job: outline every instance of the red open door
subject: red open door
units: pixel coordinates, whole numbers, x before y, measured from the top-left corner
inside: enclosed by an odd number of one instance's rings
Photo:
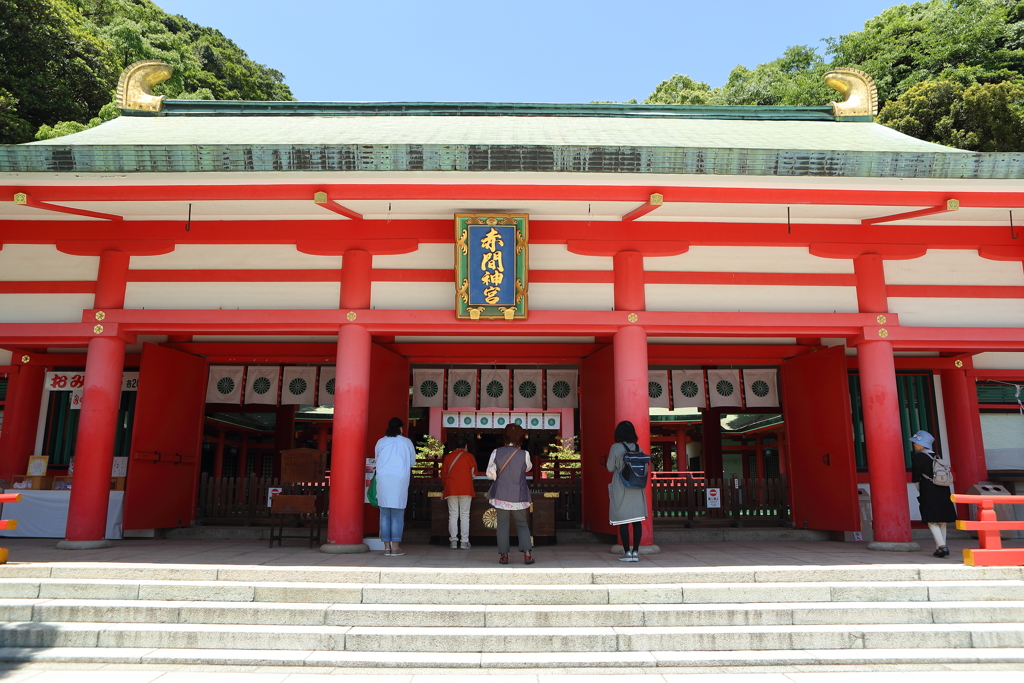
[[[609,523],[609,509],[608,488],[612,475],[606,468],[607,455],[614,441],[615,417],[613,348],[609,346],[582,359],[580,375],[580,446],[582,457],[582,513],[584,528],[597,533],[616,534],[618,530]]]
[[[786,430],[789,447],[789,485],[792,491],[793,518],[797,527],[825,530],[860,531],[860,521],[848,380],[844,347],[838,346],[817,352],[804,354],[782,362],[782,382]]]
[[[124,520],[124,530],[167,528],[189,525],[195,514],[194,505],[197,468],[199,464],[207,372],[206,360],[199,357],[147,343],[143,347],[126,489]]]

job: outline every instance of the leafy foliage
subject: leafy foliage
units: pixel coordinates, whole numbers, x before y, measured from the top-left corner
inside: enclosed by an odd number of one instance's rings
[[[983,151],[1024,151],[1023,121],[1024,96],[1024,0],[931,0],[893,6],[865,23],[864,30],[826,39],[826,59],[810,46],[792,46],[781,57],[751,69],[738,65],[719,89],[678,74],[658,85],[644,103],[658,104],[695,104],[821,106],[837,99],[836,93],[823,85],[823,73],[835,67],[855,67],[872,75],[878,87],[881,123],[919,138],[964,149]]]
[[[217,30],[197,25],[180,16],[167,14],[150,0],[0,0],[0,98],[0,143],[24,142],[32,138],[31,131],[38,129],[37,139],[44,139],[84,129],[110,117],[111,110],[100,111],[111,102],[120,72],[132,62],[155,58],[174,66],[173,77],[153,90],[171,98],[192,99],[294,100],[281,72],[253,62],[243,50]]]

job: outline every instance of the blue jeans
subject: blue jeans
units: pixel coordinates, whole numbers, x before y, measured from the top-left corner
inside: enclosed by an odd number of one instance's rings
[[[405,509],[380,507],[380,538],[382,542],[401,542],[404,528]]]

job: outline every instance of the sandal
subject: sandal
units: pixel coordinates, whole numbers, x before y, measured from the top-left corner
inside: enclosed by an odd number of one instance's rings
[[[532,555],[532,551],[528,550],[524,552],[524,563],[527,565],[531,565],[535,563],[535,560]]]
[[[499,553],[499,563],[505,565],[509,564],[508,554],[506,553]]]

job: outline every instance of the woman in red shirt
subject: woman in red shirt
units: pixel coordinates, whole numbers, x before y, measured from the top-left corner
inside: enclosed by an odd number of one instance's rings
[[[469,549],[471,545],[469,539],[469,520],[471,504],[475,493],[473,480],[476,463],[474,455],[465,449],[470,443],[470,435],[460,434],[454,438],[455,449],[445,456],[441,469],[441,478],[444,485],[443,496],[447,501],[449,514],[449,540],[451,549]],[[461,546],[458,538],[459,524],[460,518],[462,527]]]

